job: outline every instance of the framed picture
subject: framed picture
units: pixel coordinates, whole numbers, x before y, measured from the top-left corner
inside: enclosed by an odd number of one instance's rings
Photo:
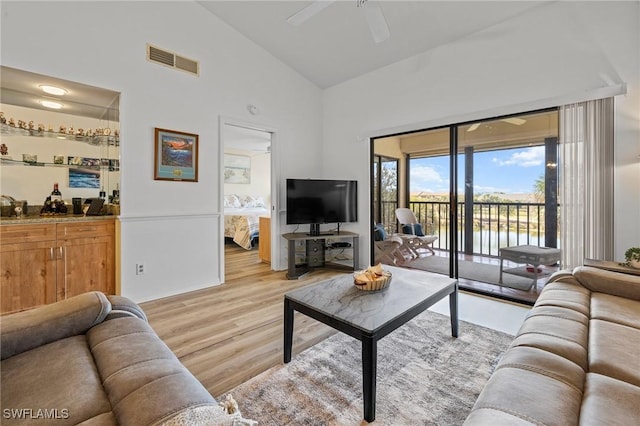
[[[198,182],[198,135],[170,130],[165,129],[155,128],[155,137],[154,180],[164,180]]]
[[[250,182],[251,171],[250,166],[250,157],[246,156],[229,154],[224,154],[224,183],[249,184]]]
[[[91,165],[85,165],[87,166],[75,167],[69,167],[68,171],[69,179],[69,188],[93,188],[97,189],[100,188],[100,180],[101,174],[99,166]]]

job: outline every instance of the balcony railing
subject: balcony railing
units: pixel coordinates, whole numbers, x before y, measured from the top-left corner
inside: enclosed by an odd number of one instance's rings
[[[498,256],[500,248],[518,245],[530,245],[545,246],[545,203],[499,202],[473,202],[472,232],[465,232],[465,202],[458,202],[458,222],[459,252],[465,252],[466,240],[472,238],[472,254],[488,256]],[[450,246],[449,226],[450,222],[450,204],[446,202],[433,202],[411,201],[409,207],[415,214],[420,224],[432,223],[434,227],[434,233],[439,237],[434,244],[434,248],[448,250]],[[398,226],[395,216],[396,202],[382,202],[382,222],[389,231],[397,232]]]

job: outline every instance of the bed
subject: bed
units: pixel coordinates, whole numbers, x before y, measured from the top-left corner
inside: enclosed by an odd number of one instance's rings
[[[247,250],[251,250],[255,239],[259,237],[259,216],[269,216],[270,212],[265,206],[264,202],[261,197],[248,197],[250,196],[239,197],[235,195],[225,195],[224,222],[224,236],[233,240],[234,243]]]

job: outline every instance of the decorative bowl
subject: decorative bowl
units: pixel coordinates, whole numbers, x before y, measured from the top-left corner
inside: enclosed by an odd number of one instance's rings
[[[365,274],[368,271],[362,270],[354,273],[354,284],[359,290],[368,291],[375,291],[382,290],[386,288],[390,285],[392,278],[391,272],[387,271],[383,271],[383,275]]]

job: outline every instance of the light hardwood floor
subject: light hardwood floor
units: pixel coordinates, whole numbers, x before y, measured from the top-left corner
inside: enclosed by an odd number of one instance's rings
[[[218,398],[233,388],[273,366],[282,363],[283,329],[283,298],[285,293],[293,289],[318,282],[342,272],[318,269],[298,280],[286,280],[284,271],[270,271],[269,265],[259,262],[257,247],[248,252],[234,244],[226,245],[226,283],[215,287],[148,302],[141,304],[149,319],[151,325],[190,371],[198,378],[214,397]],[[516,331],[528,311],[526,307],[515,307],[505,303],[480,299],[461,293],[461,319],[491,327],[486,321],[487,317],[496,317],[498,323],[513,323]],[[333,329],[296,312],[293,351],[294,355],[335,333]],[[443,313],[448,314],[448,302],[444,301]],[[514,330],[503,330],[514,334]]]
[[[285,292],[320,281],[338,273],[330,270],[317,270],[299,280],[286,280],[284,271],[270,271],[270,266],[259,261],[257,248],[247,251],[235,245],[226,245],[226,284],[141,304],[151,325],[187,368],[192,372],[214,397],[219,397],[241,383],[283,361],[283,299]],[[332,329],[296,312],[293,350],[295,354],[336,332]]]

